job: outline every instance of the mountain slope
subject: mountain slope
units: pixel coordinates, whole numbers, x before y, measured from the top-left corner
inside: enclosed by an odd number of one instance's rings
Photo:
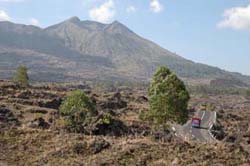
[[[0,23],[0,47],[12,50],[17,48],[23,50],[31,50],[42,54],[46,54],[48,60],[57,58],[60,67],[64,67],[60,74],[79,80],[84,79],[108,79],[148,81],[158,65],[166,65],[176,72],[184,80],[193,82],[202,80],[204,82],[209,83],[209,81],[218,78],[232,78],[243,82],[249,84],[250,78],[237,73],[233,73],[227,72],[218,68],[192,62],[181,57],[161,47],[154,43],[139,36],[122,24],[116,21],[110,24],[106,24],[90,21],[81,21],[78,17],[74,17],[62,22],[44,29],[32,26],[28,26],[4,22]],[[43,68],[47,65],[41,60],[40,64]],[[51,68],[58,68],[58,64],[54,63]],[[3,54],[0,54],[0,61],[3,56]],[[25,64],[30,66],[30,61]],[[8,61],[4,64],[8,66]],[[63,65],[65,63],[71,65]],[[17,63],[12,64],[17,66]],[[1,64],[0,67],[1,72]]]
[[[64,42],[59,38],[51,36],[41,28],[33,26],[28,26],[19,24],[15,24],[10,22],[0,22],[0,76],[4,78],[10,78],[17,66],[21,64],[28,66],[31,71],[32,77],[34,80],[51,81],[61,81],[65,79],[64,76],[68,79],[81,79],[81,77],[77,76],[77,73],[87,72],[96,70],[97,74],[100,71],[95,69],[97,67],[101,69],[104,67],[112,65],[109,59],[102,57],[90,56],[85,54],[81,54],[69,48],[64,46]]]

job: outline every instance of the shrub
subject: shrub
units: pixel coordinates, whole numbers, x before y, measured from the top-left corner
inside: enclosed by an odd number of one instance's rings
[[[188,106],[188,102],[190,98],[189,94],[183,82],[173,73],[167,68],[165,67],[160,67],[154,75],[154,76],[149,88],[150,108],[147,117],[150,117],[147,119],[152,119],[155,124],[160,125],[166,125],[166,123],[170,121],[170,122],[185,123],[188,118],[188,112],[187,108]]]
[[[99,125],[105,125],[103,124],[109,125],[111,122],[113,120],[111,115],[107,113],[103,114],[103,117],[98,120],[97,123]]]
[[[84,130],[84,126],[89,123],[90,123],[91,119],[91,117],[97,114],[96,108],[94,103],[90,100],[90,98],[86,96],[84,92],[79,90],[76,90],[67,95],[65,100],[62,103],[60,107],[60,113],[64,118],[66,127],[69,131],[78,132],[83,132]]]
[[[28,71],[27,67],[23,66],[19,66],[17,69],[16,73],[13,78],[14,82],[18,83],[23,86],[28,86],[29,78],[27,72]]]

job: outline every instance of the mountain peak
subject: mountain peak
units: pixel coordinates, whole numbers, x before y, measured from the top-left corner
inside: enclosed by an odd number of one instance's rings
[[[73,22],[80,22],[81,21],[79,17],[75,16],[70,18],[66,21]]]
[[[131,33],[132,31],[124,25],[118,21],[116,21],[112,22],[113,23],[107,25],[106,30],[106,31],[114,33]]]
[[[108,25],[115,27],[120,27],[128,29],[125,25],[120,22],[116,20],[114,21],[110,24]]]
[[[117,24],[119,25],[120,23],[121,25],[123,24],[116,20],[114,21],[110,24],[114,24],[112,25]]]
[[[230,85],[232,81],[237,88],[241,85],[250,84],[250,77],[224,71],[217,68],[202,64],[198,64],[180,57],[173,53],[148,40],[141,37],[132,31],[125,25],[116,20],[110,24],[105,24],[93,21],[81,21],[77,16],[51,26],[45,29],[40,29],[33,26],[29,26],[7,22],[0,23],[0,78],[10,75],[19,63],[23,63],[23,58],[25,58],[25,65],[30,66],[34,72],[34,77],[44,71],[41,79],[45,81],[66,81],[65,79],[78,81],[81,80],[107,80],[148,81],[151,77],[155,69],[159,66],[166,65],[172,70],[189,83],[205,83],[209,85],[212,79],[216,85],[223,83],[227,84],[229,79]],[[223,78],[223,80],[218,80],[218,78]],[[225,77],[229,75],[233,77]]]

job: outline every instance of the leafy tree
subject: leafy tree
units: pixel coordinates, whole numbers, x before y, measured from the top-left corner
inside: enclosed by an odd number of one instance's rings
[[[96,107],[94,103],[92,102],[88,96],[86,96],[84,92],[80,90],[76,90],[67,95],[65,100],[62,103],[59,110],[60,110],[60,114],[63,116],[66,123],[66,126],[68,130],[75,132],[80,132],[84,131],[84,126],[91,121],[91,117],[97,114]]]
[[[27,67],[23,66],[19,66],[17,69],[16,74],[14,76],[13,80],[18,83],[24,86],[28,86],[29,79],[28,75],[27,71],[28,73],[28,71]]]
[[[189,94],[183,82],[173,73],[167,68],[165,67],[160,67],[156,72],[151,83],[149,88],[150,108],[147,118],[151,120],[157,124],[158,125],[166,125],[168,121],[170,121],[180,123],[185,123],[188,118],[188,112],[187,108],[188,106],[188,102],[190,98]]]

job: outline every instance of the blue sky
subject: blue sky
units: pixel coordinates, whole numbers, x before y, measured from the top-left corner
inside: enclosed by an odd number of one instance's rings
[[[148,0],[0,0],[0,20],[7,20],[18,23],[31,24],[46,27],[64,20],[73,16],[77,16],[83,20],[94,20],[107,23],[117,20],[121,22],[138,34],[146,38],[155,42],[165,48],[195,62],[199,62],[219,67],[231,71],[239,72],[250,75],[250,0]]]

